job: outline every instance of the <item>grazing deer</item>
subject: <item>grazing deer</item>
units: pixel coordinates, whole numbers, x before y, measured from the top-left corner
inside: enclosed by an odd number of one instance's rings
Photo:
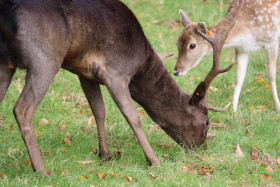
[[[238,62],[237,66],[235,87],[233,99],[233,108],[236,112],[242,85],[245,77],[248,61],[248,56],[250,52],[262,48],[266,48],[268,59],[268,74],[272,89],[274,108],[276,111],[280,111],[280,106],[277,93],[276,80],[276,63],[278,52],[278,48],[280,36],[280,0],[233,0],[228,8],[232,13],[236,24],[234,25],[227,38],[224,45],[225,48],[234,48],[236,53],[236,58]],[[178,42],[178,48],[179,56],[174,71],[174,75],[179,76],[183,76],[192,68],[197,65],[204,56],[211,50],[211,45],[196,31],[199,30],[209,35],[215,35],[217,31],[217,26],[206,27],[205,23],[201,22],[197,24],[196,23],[192,23],[182,10],[179,10],[181,22],[184,26],[184,30],[180,36]],[[235,10],[231,11],[234,6]]]
[[[32,165],[34,171],[39,171],[44,175],[48,174],[43,162],[34,133],[33,124],[34,113],[60,68],[63,68],[79,76],[80,82],[96,120],[99,139],[99,154],[109,160],[110,155],[105,134],[105,109],[99,84],[105,85],[139,141],[149,165],[160,163],[142,130],[138,115],[132,99],[142,105],[153,120],[171,137],[179,144],[188,149],[201,144],[205,141],[209,125],[209,120],[207,116],[208,109],[220,112],[226,110],[228,106],[222,109],[214,107],[206,103],[205,96],[211,81],[220,71],[210,72],[211,78],[204,81],[198,86],[193,95],[189,96],[183,92],[169,74],[146,38],[138,21],[131,11],[120,0],[95,0],[91,1],[79,0],[64,1],[52,0],[41,0],[39,4],[37,0],[1,0],[0,5],[0,102],[2,101],[16,69],[26,69],[26,82],[23,90],[14,108],[14,114],[20,129],[21,134],[29,154]],[[171,54],[163,54],[162,58]],[[214,68],[219,69],[216,63]]]

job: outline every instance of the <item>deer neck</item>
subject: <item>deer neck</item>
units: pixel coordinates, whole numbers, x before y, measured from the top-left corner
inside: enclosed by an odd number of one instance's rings
[[[152,119],[160,126],[164,129],[169,127],[166,126],[173,123],[169,120],[172,120],[174,125],[177,116],[184,116],[183,112],[184,112],[190,97],[183,92],[168,72],[157,55],[154,52],[148,59],[143,70],[136,75],[132,80],[129,86],[131,94],[133,99],[141,105],[147,112]]]

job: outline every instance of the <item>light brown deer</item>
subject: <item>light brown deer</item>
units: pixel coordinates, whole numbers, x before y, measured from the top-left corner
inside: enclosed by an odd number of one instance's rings
[[[230,3],[229,12],[231,12],[236,23],[233,27],[228,36],[223,47],[226,48],[234,48],[236,53],[236,58],[238,62],[237,66],[235,87],[233,99],[233,110],[236,112],[241,89],[245,77],[248,61],[248,57],[250,52],[263,48],[267,51],[268,63],[268,74],[272,89],[274,108],[276,111],[280,111],[280,106],[277,92],[276,81],[276,64],[278,53],[278,49],[280,34],[280,0],[234,0]],[[208,27],[203,22],[197,23],[192,23],[182,10],[179,10],[181,21],[185,28],[179,38],[178,43],[178,48],[179,56],[174,71],[174,75],[179,76],[183,76],[191,69],[198,64],[203,57],[210,51],[212,50],[211,45],[196,31],[199,30],[208,35],[215,35],[217,31],[217,25]]]

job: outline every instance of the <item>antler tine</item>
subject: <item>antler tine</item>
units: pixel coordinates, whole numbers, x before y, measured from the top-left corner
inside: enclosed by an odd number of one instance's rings
[[[212,68],[208,74],[207,75],[204,81],[206,86],[206,95],[202,102],[203,105],[210,110],[212,110],[218,112],[222,112],[228,109],[230,103],[225,107],[224,108],[220,108],[214,107],[210,105],[206,102],[206,99],[209,87],[211,82],[218,74],[226,72],[230,70],[237,62],[238,61],[236,61],[231,64],[226,68],[220,68],[220,57],[222,50],[223,46],[228,35],[235,23],[235,20],[233,19],[233,15],[231,12],[233,11],[231,11],[224,20],[223,20],[219,23],[217,27],[217,31],[214,37],[209,36],[206,34],[198,30],[199,34],[209,42],[210,42],[213,48],[213,64]]]

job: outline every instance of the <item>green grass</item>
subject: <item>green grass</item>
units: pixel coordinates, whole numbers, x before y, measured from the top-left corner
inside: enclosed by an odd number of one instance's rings
[[[34,119],[34,129],[43,133],[37,140],[45,163],[48,169],[53,172],[52,176],[44,178],[33,172],[28,159],[28,155],[12,112],[13,107],[19,96],[18,88],[24,85],[25,72],[18,70],[5,98],[0,107],[0,186],[91,186],[111,186],[128,185],[153,186],[255,186],[280,185],[280,169],[275,160],[280,157],[280,129],[279,124],[280,114],[273,111],[273,107],[271,90],[262,88],[265,83],[269,83],[265,67],[266,61],[266,55],[263,50],[251,55],[248,70],[240,98],[238,111],[235,115],[231,109],[223,113],[208,112],[211,122],[224,124],[225,128],[210,128],[209,134],[216,136],[207,140],[205,144],[208,148],[200,147],[186,154],[179,146],[162,131],[158,129],[148,116],[140,115],[143,129],[156,154],[161,161],[161,165],[153,168],[148,167],[139,144],[135,144],[135,136],[109,95],[105,87],[101,87],[106,107],[106,132],[110,150],[112,154],[119,150],[122,154],[121,158],[113,158],[110,162],[102,163],[98,156],[92,152],[92,148],[98,147],[98,139],[96,125],[88,126],[88,118],[92,116],[81,89],[77,76],[63,70],[58,73],[47,94],[37,109]],[[205,21],[208,25],[216,23],[224,16],[227,8],[228,0],[207,0],[204,5],[202,0],[195,0],[191,1],[183,0],[124,0],[138,18],[148,38],[158,52],[177,52],[176,43],[179,35],[183,27],[177,24],[172,31],[167,25],[168,20],[179,20],[178,10],[183,8],[193,21]],[[217,92],[210,91],[208,102],[219,106],[227,104],[232,99],[235,76],[235,67],[230,72],[220,75],[213,81],[212,86],[218,88]],[[191,94],[198,84],[210,69],[212,60],[212,54],[203,59],[199,65],[182,78],[174,77],[180,86],[186,93]],[[230,50],[224,50],[221,63],[228,64],[233,60],[234,53]],[[176,56],[165,61],[166,69],[172,72],[176,61]],[[257,149],[260,157],[258,161],[252,161],[249,156],[253,148]],[[45,117],[51,124],[45,127],[38,127],[38,122]],[[61,142],[62,138],[73,136],[70,146]],[[235,152],[238,143],[243,153],[241,158],[236,157]],[[266,173],[271,176],[271,180],[261,179],[256,174]],[[271,158],[273,173],[265,169],[269,165],[266,154]],[[107,174],[103,180],[98,179],[96,171],[101,171]],[[254,80],[257,74],[264,78],[264,83],[259,83]],[[77,162],[89,159],[92,163],[84,165]],[[125,180],[124,176],[133,178],[130,183]],[[202,175],[201,166],[209,174]],[[59,131],[62,125],[67,125],[63,132]],[[117,173],[117,179],[111,175],[110,171]],[[190,172],[183,171],[187,167],[191,168]],[[151,178],[150,173],[155,175],[156,179]],[[164,153],[168,154],[169,158],[163,157]],[[280,84],[279,75],[276,80]],[[64,170],[64,176],[60,172]],[[140,107],[136,105],[140,112]]]

